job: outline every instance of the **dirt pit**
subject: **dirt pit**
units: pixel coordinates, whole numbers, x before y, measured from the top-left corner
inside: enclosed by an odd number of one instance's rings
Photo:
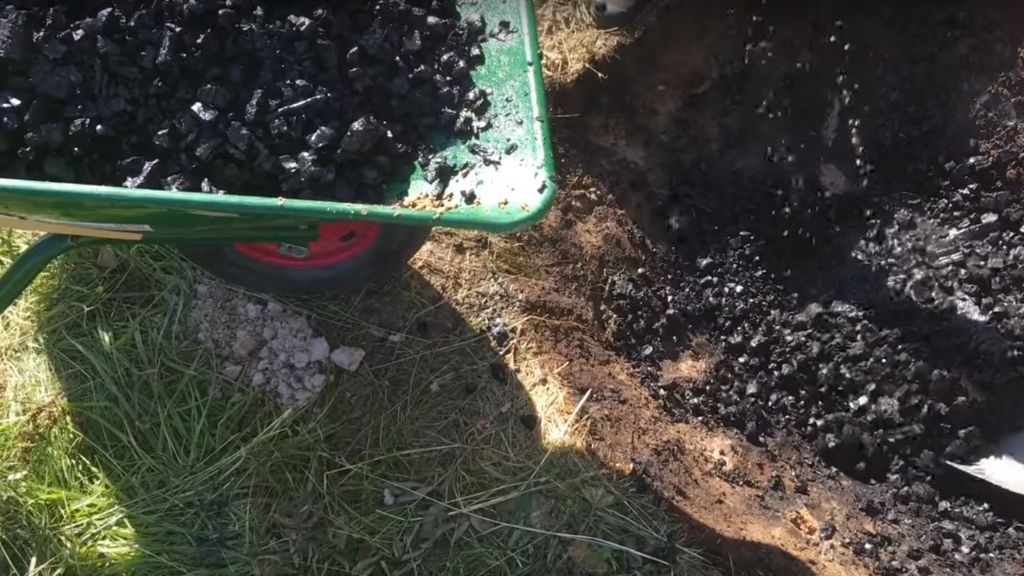
[[[709,10],[688,2],[671,7],[639,42],[620,53],[622,62],[557,99],[586,168],[606,184],[654,246],[644,265],[606,275],[603,293],[594,296],[604,328],[666,412],[678,421],[735,429],[751,444],[801,466],[797,488],[847,475],[851,502],[867,527],[835,536],[877,574],[1010,574],[1021,567],[1024,551],[1021,509],[1013,500],[971,482],[943,462],[969,460],[1006,435],[1020,429],[1024,412],[1024,198],[1021,159],[1024,152],[1024,8],[1013,2],[869,4],[729,2]],[[835,528],[791,514],[800,530],[831,540]],[[768,491],[787,492],[783,476],[767,477]],[[694,351],[708,362],[694,371]]]

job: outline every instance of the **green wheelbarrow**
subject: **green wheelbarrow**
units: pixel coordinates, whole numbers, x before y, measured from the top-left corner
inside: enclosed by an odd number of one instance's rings
[[[472,6],[491,23],[505,22],[506,33],[483,44],[485,63],[472,72],[476,84],[491,91],[491,125],[472,145],[454,140],[441,151],[453,166],[470,165],[450,181],[444,201],[438,201],[417,166],[390,186],[390,204],[370,205],[307,200],[134,189],[65,183],[0,179],[0,227],[46,232],[33,246],[17,257],[0,278],[0,312],[6,309],[53,259],[76,248],[108,244],[143,243],[172,245],[205,270],[230,282],[266,293],[320,293],[350,289],[403,266],[425,241],[432,226],[502,232],[518,230],[540,219],[554,198],[553,166],[532,3],[528,0],[479,0]],[[491,151],[481,159],[481,149]]]

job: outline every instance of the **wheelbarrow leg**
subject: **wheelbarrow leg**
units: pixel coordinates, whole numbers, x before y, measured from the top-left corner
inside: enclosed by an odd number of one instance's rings
[[[78,248],[93,245],[111,243],[109,239],[91,238],[52,234],[47,234],[39,239],[27,250],[17,257],[0,277],[0,315],[4,312],[21,294],[38,275],[52,260],[69,251]]]

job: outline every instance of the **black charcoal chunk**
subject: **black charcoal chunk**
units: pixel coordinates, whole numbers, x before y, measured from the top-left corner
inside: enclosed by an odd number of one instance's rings
[[[354,153],[358,153],[367,151],[375,145],[379,140],[385,136],[386,131],[381,124],[376,121],[372,116],[363,116],[350,125],[345,135],[342,139],[340,147],[343,152]]]
[[[200,185],[200,191],[204,193],[220,195],[225,193],[225,191],[217,187],[208,179],[204,178]]]
[[[20,108],[23,104],[22,100],[16,96],[10,93],[5,92],[0,94],[0,110],[7,110]]]
[[[246,153],[252,143],[254,138],[251,132],[245,126],[238,122],[232,122],[228,128],[227,135],[229,142],[239,150]]]
[[[189,179],[185,176],[181,174],[173,174],[163,179],[162,183],[165,190],[174,191],[189,191],[193,188]]]
[[[498,152],[487,146],[479,142],[472,142],[467,146],[470,152],[482,160],[485,165],[499,165],[501,162],[501,156]]]
[[[467,33],[472,40],[484,34],[486,27],[485,17],[479,13],[474,13],[466,16],[463,20]]]
[[[332,145],[336,142],[337,134],[334,130],[326,126],[321,126],[314,132],[307,137],[307,142],[313,149],[321,149]]]
[[[153,143],[160,148],[169,149],[175,147],[175,140],[171,129],[165,127],[164,129],[158,130],[154,136]]]
[[[219,115],[219,112],[213,107],[202,102],[195,102],[190,108],[190,109],[197,119],[205,123],[210,123],[215,122]]]
[[[34,48],[30,23],[30,16],[27,11],[15,10],[0,18],[0,61],[7,61],[24,62],[32,57]]]
[[[131,168],[127,173],[128,175],[123,184],[127,188],[151,188],[156,186],[160,182],[159,173],[161,162],[159,159],[149,160],[143,160],[140,165],[138,161],[142,158],[134,159],[130,165],[126,165],[126,168]]]

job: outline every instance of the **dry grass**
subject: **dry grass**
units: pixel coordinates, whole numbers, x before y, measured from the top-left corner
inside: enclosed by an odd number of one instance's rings
[[[593,69],[593,65],[608,58],[618,46],[630,38],[630,33],[622,30],[603,31],[595,28],[589,10],[590,0],[539,0],[536,6],[540,48],[543,55],[543,70],[548,87],[557,89],[571,84],[585,72]]]

